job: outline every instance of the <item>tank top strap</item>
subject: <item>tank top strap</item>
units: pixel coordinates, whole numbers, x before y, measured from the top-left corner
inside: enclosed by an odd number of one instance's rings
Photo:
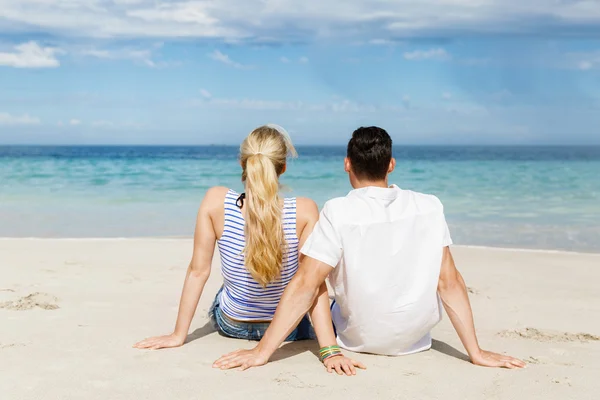
[[[239,222],[243,222],[243,216],[240,209],[237,205],[237,199],[239,198],[240,194],[231,189],[229,189],[225,197],[224,204],[224,216],[226,222],[232,220],[232,219]]]

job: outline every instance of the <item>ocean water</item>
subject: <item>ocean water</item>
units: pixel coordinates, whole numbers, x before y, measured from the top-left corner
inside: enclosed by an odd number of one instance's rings
[[[242,190],[236,147],[215,146],[195,147],[28,147],[0,146],[0,237],[108,237],[189,236],[193,234],[196,212],[206,190],[212,186],[220,185]],[[600,252],[600,147],[398,147],[393,150],[398,165],[390,180],[403,188],[437,195],[443,202],[453,238],[456,244]],[[299,159],[291,161],[282,179],[288,195],[312,197],[321,207],[328,198],[345,195],[351,188],[343,169],[344,147],[299,147]]]

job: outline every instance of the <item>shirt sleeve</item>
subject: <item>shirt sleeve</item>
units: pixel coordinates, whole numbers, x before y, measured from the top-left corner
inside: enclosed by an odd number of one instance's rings
[[[444,226],[443,227],[444,231],[443,242],[443,247],[446,247],[452,245],[453,243],[450,233],[449,228],[446,222],[445,217],[443,221]]]
[[[334,268],[337,266],[341,259],[343,254],[341,239],[336,227],[333,222],[331,212],[331,207],[326,203],[320,214],[320,218],[309,237],[302,248],[301,253],[307,256],[322,262]]]
[[[442,228],[443,234],[442,243],[442,247],[446,247],[452,245],[453,243],[450,233],[450,231],[446,220],[445,215],[443,212],[443,207],[442,210],[442,218],[441,220],[443,225]]]

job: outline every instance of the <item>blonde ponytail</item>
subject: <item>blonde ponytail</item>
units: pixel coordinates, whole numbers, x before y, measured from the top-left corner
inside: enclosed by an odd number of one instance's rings
[[[240,157],[243,170],[242,180],[246,183],[246,218],[245,232],[246,246],[244,250],[246,268],[258,283],[265,286],[277,279],[280,275],[286,243],[283,228],[282,216],[283,212],[279,194],[279,177],[284,171],[288,154],[295,155],[295,150],[284,130],[271,126],[263,126],[253,131],[242,144],[240,151]]]

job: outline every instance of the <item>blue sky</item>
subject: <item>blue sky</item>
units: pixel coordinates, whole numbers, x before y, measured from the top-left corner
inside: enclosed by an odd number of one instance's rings
[[[380,125],[388,130],[397,144],[600,144],[600,4],[596,1],[436,0],[320,1],[266,0],[175,1],[137,0],[0,0],[0,144],[237,144],[252,128],[265,123],[277,123],[288,129],[298,144],[342,144],[359,125]]]

